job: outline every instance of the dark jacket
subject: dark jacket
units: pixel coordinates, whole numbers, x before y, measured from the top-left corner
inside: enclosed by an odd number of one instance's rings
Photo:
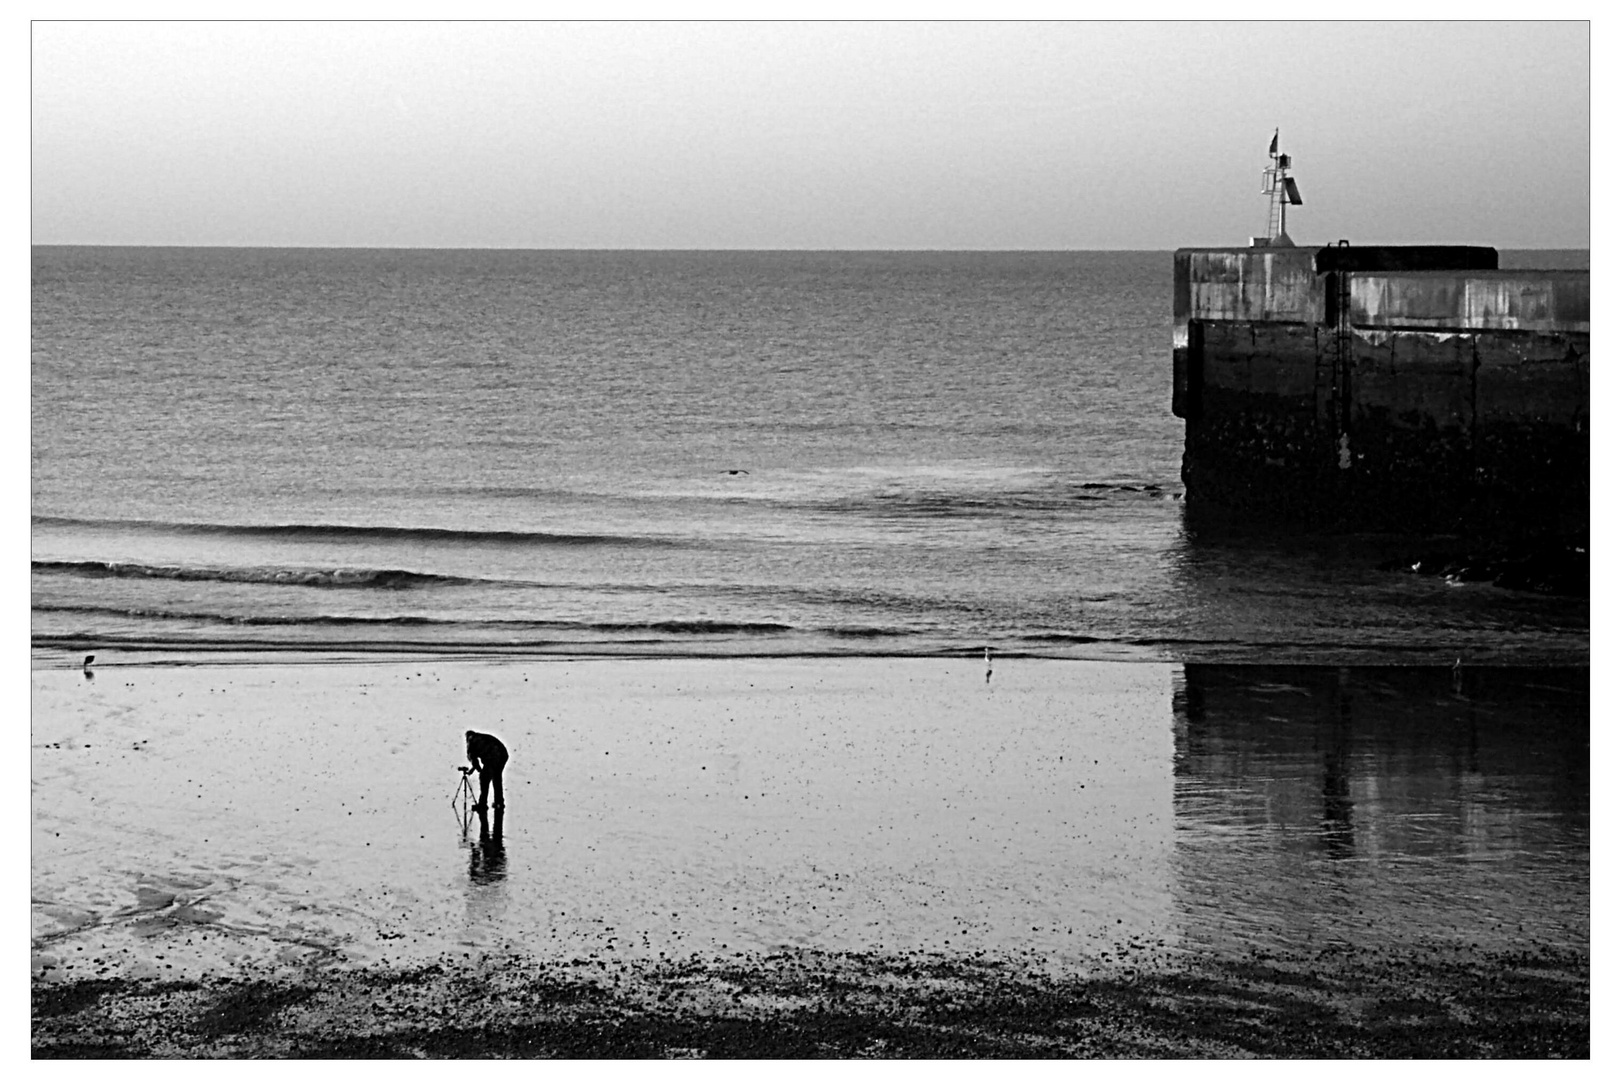
[[[503,743],[493,735],[469,731],[466,735],[467,758],[471,765],[482,774],[488,773],[497,774],[501,772],[508,760],[508,753]]]

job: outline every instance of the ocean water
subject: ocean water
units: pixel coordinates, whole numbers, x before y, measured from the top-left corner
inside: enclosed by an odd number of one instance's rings
[[[32,629],[37,663],[64,663],[86,649],[150,654],[260,651],[707,655],[962,654],[1334,663],[1586,663],[1588,603],[1380,570],[1411,539],[1201,536],[1185,524],[1180,481],[1181,422],[1170,413],[1170,253],[759,253],[35,248],[32,257]]]

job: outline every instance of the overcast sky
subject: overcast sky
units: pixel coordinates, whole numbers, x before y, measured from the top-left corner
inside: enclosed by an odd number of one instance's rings
[[[1501,247],[1587,247],[1590,239],[1590,31],[1585,23],[1236,23],[386,24],[35,23],[32,34],[32,238],[35,243],[602,248],[1101,249],[1244,243],[1267,225],[1259,178],[1275,126],[1306,201],[1289,216],[1296,241],[1488,243]]]

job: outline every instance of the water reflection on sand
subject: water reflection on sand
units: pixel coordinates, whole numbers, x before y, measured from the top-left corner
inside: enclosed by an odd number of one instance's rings
[[[1587,670],[1444,669],[1248,667],[1006,660],[987,688],[980,663],[957,660],[804,660],[109,667],[93,682],[64,667],[34,671],[32,876],[35,970],[57,977],[214,971],[234,963],[414,963],[440,955],[517,950],[539,959],[603,961],[809,949],[937,953],[1072,965],[1139,959],[1160,950],[1429,944],[1586,947],[1589,936]],[[457,813],[445,805],[463,727],[487,719],[515,751],[507,813]]]
[[[1587,669],[1230,667],[1189,664],[1177,677],[1174,697],[1178,900],[1189,942],[1210,946],[1359,946],[1434,943],[1507,947],[1552,944],[1586,947],[1589,930],[1589,702]]]
[[[462,844],[468,854],[466,881],[463,944],[485,947],[498,939],[508,914],[508,901],[506,893],[507,863],[504,833],[505,807],[472,809],[463,803],[459,812],[462,828]]]

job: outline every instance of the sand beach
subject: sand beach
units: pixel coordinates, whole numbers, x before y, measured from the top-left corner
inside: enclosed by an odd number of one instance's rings
[[[1316,1056],[1583,1055],[1588,1044],[1586,861],[1545,868],[1578,891],[1536,914],[1519,871],[1488,830],[1409,881],[1367,856],[1332,864],[1317,803],[1290,822],[1292,784],[1316,797],[1321,782],[1270,762],[1271,824],[1199,811],[1211,788],[1188,730],[1188,675],[1175,664],[1005,660],[921,659],[502,659],[220,656],[201,663],[102,654],[89,674],[63,661],[33,670],[32,964],[35,1056]],[[511,749],[505,814],[469,814],[452,805],[466,728],[497,733]],[[1361,844],[1401,844],[1412,795],[1374,796],[1354,773],[1387,768],[1366,762],[1347,779]],[[1261,719],[1322,695],[1305,679],[1257,694]],[[1559,799],[1524,765],[1517,828]],[[1467,920],[1440,895],[1472,883],[1494,889]],[[1514,707],[1475,731],[1490,770]],[[1358,872],[1384,884],[1356,889],[1371,912],[1347,912],[1336,898]],[[1431,767],[1403,750],[1408,787]]]

